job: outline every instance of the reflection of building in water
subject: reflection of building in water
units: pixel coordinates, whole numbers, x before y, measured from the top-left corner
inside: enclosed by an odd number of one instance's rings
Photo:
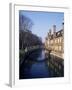
[[[51,54],[53,54],[59,57],[63,58],[64,48],[64,23],[62,23],[62,29],[56,32],[56,25],[53,25],[53,34],[51,29],[50,29],[47,36],[45,41],[45,45],[46,49],[51,49],[52,50]]]

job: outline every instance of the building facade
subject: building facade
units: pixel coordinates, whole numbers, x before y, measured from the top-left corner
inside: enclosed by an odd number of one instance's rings
[[[45,47],[47,50],[51,50],[51,54],[55,55],[61,58],[63,58],[64,54],[64,23],[62,23],[62,29],[58,31],[56,31],[56,25],[53,25],[53,33],[51,29],[49,31],[47,36],[45,40]]]

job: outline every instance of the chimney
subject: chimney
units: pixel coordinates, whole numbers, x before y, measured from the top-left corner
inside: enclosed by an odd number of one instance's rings
[[[62,23],[62,28],[64,31],[64,20]]]
[[[56,25],[53,25],[53,34],[57,33],[56,32]]]
[[[49,35],[51,35],[51,29],[49,29]]]
[[[53,25],[53,36],[55,39],[56,35],[56,25]]]

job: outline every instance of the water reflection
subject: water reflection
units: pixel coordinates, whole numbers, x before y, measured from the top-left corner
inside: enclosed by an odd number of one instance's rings
[[[61,61],[64,61],[60,59],[51,55],[52,56],[48,57],[48,53],[45,53],[45,50],[41,49],[40,50],[36,50],[26,55],[23,62],[20,66],[19,78],[22,79],[36,78],[40,78],[55,77],[63,77],[64,75],[64,71],[63,62]]]
[[[45,52],[46,51],[42,50],[39,55],[37,59],[39,61],[40,60],[41,61],[45,59]]]

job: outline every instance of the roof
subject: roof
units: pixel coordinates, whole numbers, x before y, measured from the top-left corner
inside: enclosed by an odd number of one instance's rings
[[[63,33],[63,29],[59,30],[59,31],[55,33],[55,38],[61,37]],[[54,35],[53,33],[50,37],[50,39],[53,39]]]

